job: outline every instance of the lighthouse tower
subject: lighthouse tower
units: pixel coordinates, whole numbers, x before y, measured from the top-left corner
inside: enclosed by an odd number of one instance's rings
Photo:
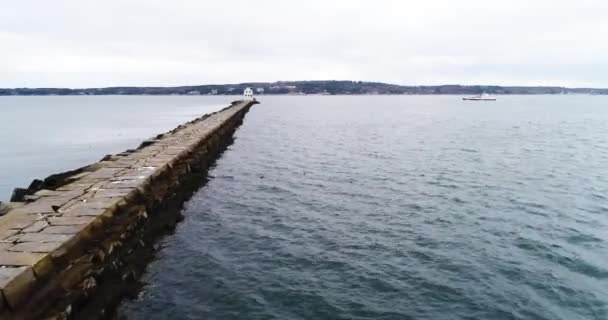
[[[253,94],[253,90],[250,88],[246,88],[244,91],[244,100],[246,101],[250,101],[254,100]]]

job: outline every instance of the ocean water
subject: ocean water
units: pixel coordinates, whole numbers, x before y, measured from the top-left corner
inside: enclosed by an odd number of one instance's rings
[[[142,140],[172,129],[182,123],[207,113],[219,110],[231,102],[231,97],[171,96],[56,96],[18,97],[0,97],[0,201],[8,201],[14,187],[27,187],[33,179],[46,177],[52,174],[74,169],[97,161],[105,155],[121,152],[129,148],[136,148]]]
[[[305,97],[265,96],[248,114],[233,143],[210,172],[211,179],[183,207],[184,222],[159,242],[160,248],[142,280],[145,284],[138,299],[125,301],[118,310],[118,318],[139,319],[608,319],[608,96],[502,96],[494,103],[462,102],[458,96],[355,96]],[[14,186],[26,186],[32,179],[94,162],[103,156],[137,146],[140,141],[200,115],[226,106],[234,97],[115,97],[0,97],[0,200],[7,199]]]
[[[503,96],[495,103],[464,102],[455,96],[383,96],[371,97],[339,96],[335,97],[261,97],[262,104],[252,107],[232,144],[210,172],[211,180],[184,205],[184,220],[172,234],[162,239],[157,256],[142,279],[145,284],[138,298],[122,303],[117,317],[133,319],[608,319],[608,96]]]

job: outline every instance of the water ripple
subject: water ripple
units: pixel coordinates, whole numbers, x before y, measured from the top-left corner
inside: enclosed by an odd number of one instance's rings
[[[506,97],[496,104],[460,104],[451,97],[298,97],[269,97],[249,112],[233,146],[224,154],[211,174],[214,178],[185,205],[185,219],[173,235],[163,240],[158,259],[150,265],[141,299],[125,303],[118,313],[131,319],[563,319],[608,319],[608,216],[606,162],[608,111],[602,101],[571,97]]]

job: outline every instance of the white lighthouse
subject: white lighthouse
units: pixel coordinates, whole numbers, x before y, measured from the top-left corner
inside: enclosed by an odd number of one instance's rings
[[[246,88],[244,91],[244,99],[245,101],[249,101],[254,100],[253,94],[253,90],[250,88]]]

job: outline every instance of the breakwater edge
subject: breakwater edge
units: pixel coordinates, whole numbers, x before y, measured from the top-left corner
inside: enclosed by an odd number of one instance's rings
[[[51,176],[44,180],[36,180],[26,189],[16,189],[9,205],[3,208],[5,214],[0,219],[0,287],[2,294],[0,305],[0,319],[29,319],[50,317],[59,319],[104,318],[128,291],[123,283],[135,280],[145,265],[146,258],[153,250],[149,240],[179,219],[179,206],[204,180],[208,168],[232,140],[232,135],[255,101],[238,101],[223,110],[204,116],[144,142],[137,149],[105,157],[98,163],[68,172]]]

